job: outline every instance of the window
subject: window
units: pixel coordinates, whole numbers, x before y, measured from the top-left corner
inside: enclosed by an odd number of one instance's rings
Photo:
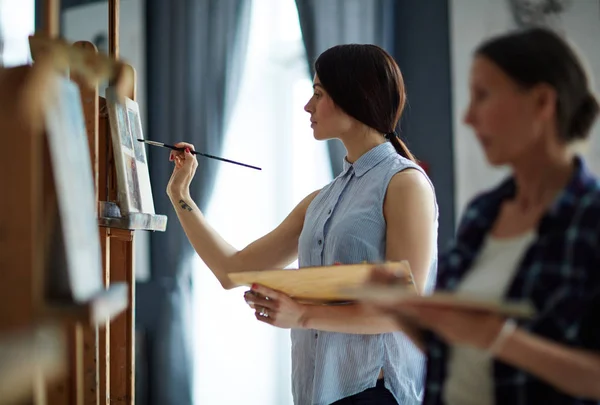
[[[210,223],[229,243],[240,249],[275,228],[302,198],[331,181],[332,175],[325,143],[314,140],[309,122],[309,115],[302,109],[312,94],[312,81],[309,74],[294,0],[262,0],[253,2],[248,52],[239,94],[226,134],[223,156],[263,167],[261,173],[233,165],[222,164],[206,215]],[[243,299],[244,287],[224,292],[214,277],[196,256],[194,288],[195,312],[195,399],[198,404],[243,404],[280,405],[291,404],[291,353],[289,332],[258,322]]]
[[[34,0],[18,0],[6,1],[0,1],[0,66],[10,67],[29,63],[31,58],[29,49],[28,36],[34,33],[35,20],[34,19]]]

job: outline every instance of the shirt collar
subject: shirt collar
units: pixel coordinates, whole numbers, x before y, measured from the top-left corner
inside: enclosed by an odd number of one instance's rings
[[[575,156],[574,161],[575,169],[570,180],[550,206],[543,218],[538,229],[539,232],[543,232],[549,222],[564,217],[568,220],[568,216],[561,215],[571,209],[577,204],[578,198],[588,192],[591,188],[595,187],[596,179],[587,167],[583,159],[579,156]],[[516,184],[514,178],[510,177],[489,193],[483,204],[478,207],[481,214],[480,218],[485,218],[485,220],[480,221],[479,225],[487,231],[491,227],[499,212],[500,207],[504,201],[513,197],[516,193]]]
[[[343,158],[343,174],[346,174],[350,169],[354,170],[356,176],[359,177],[363,175],[378,164],[384,159],[392,154],[397,153],[393,145],[390,142],[386,142],[371,149],[362,155],[352,164],[347,161],[346,157]]]
[[[466,260],[463,268],[468,268],[481,247],[484,240],[496,220],[503,202],[515,196],[516,192],[516,184],[513,177],[509,177],[496,188],[482,194],[476,198],[463,215],[461,223],[457,232],[456,241],[457,249],[462,251]],[[560,193],[540,220],[537,229],[538,235],[542,235],[557,229],[563,229],[568,226],[577,205],[581,197],[590,191],[598,188],[596,179],[587,168],[582,158],[577,155],[574,159],[575,169],[570,180]]]

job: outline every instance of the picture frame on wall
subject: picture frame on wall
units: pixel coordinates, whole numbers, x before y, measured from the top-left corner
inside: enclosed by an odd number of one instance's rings
[[[64,77],[56,75],[53,85],[54,91],[45,94],[45,117],[47,138],[56,192],[57,213],[53,228],[51,252],[48,260],[49,276],[46,281],[46,292],[50,299],[72,300],[79,303],[86,302],[104,288],[102,278],[102,260],[96,210],[96,201],[91,161],[80,92],[76,84]]]
[[[106,91],[106,97],[117,178],[117,192],[118,204],[122,214],[140,213],[155,214],[149,175],[146,152],[142,143],[137,141],[138,137],[143,139],[143,134],[138,104],[131,99],[125,98],[119,100],[114,88],[109,87]]]

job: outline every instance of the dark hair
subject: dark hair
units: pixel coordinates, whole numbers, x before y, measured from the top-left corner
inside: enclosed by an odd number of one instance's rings
[[[384,134],[391,142],[399,154],[408,159],[416,161],[409,149],[397,135],[395,129],[405,105],[406,99],[404,83],[400,69],[394,59],[383,49],[374,45],[350,44],[334,46],[322,53],[315,62],[315,71],[322,85],[332,99],[334,103],[346,113],[364,124]]]
[[[553,87],[557,94],[557,122],[560,138],[567,142],[587,137],[600,109],[597,101],[591,91],[587,74],[579,58],[569,44],[556,33],[547,29],[538,27],[511,33],[493,38],[479,46],[475,54],[486,58],[494,63],[523,88],[531,88],[538,84],[544,83]]]

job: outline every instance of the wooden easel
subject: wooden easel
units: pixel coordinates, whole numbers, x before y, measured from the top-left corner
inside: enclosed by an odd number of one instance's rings
[[[50,277],[49,268],[50,259],[54,254],[51,245],[57,223],[58,208],[53,167],[46,130],[46,95],[55,90],[51,85],[58,71],[69,70],[88,86],[90,76],[83,63],[73,64],[66,46],[52,46],[39,54],[34,65],[0,70],[0,134],[17,139],[23,154],[7,148],[1,148],[0,188],[6,191],[1,200],[0,233],[2,239],[0,248],[0,404],[16,403],[55,404],[81,404],[86,396],[85,389],[92,385],[86,365],[93,365],[97,358],[95,342],[98,326],[107,322],[127,307],[128,289],[125,283],[113,283],[104,290],[97,291],[86,301],[54,301],[46,294],[45,287]],[[108,68],[120,73],[122,68],[93,57],[86,61],[98,71]]]
[[[47,90],[52,69],[48,61],[42,61],[34,69],[24,66],[0,71],[0,135],[15,137],[27,152],[18,158],[12,151],[0,148],[0,187],[4,191],[0,206],[0,227],[2,234],[0,245],[0,335],[0,404],[17,403],[35,398],[37,403],[43,403],[45,387],[64,375],[66,365],[64,353],[66,352],[65,337],[59,320],[44,319],[42,315],[45,261],[46,229],[41,224],[50,210],[42,203],[46,200],[45,179],[42,174],[45,167],[43,104],[39,93]],[[38,332],[48,334],[39,341]],[[17,164],[21,169],[14,171]]]
[[[99,151],[98,155],[99,217],[100,231],[105,254],[105,273],[106,283],[127,282],[129,289],[128,293],[130,305],[126,312],[117,318],[110,326],[110,332],[103,338],[107,342],[106,351],[110,358],[101,358],[100,381],[104,383],[100,388],[100,403],[122,404],[135,405],[135,284],[134,243],[136,230],[157,231],[166,231],[167,216],[135,213],[120,217],[117,201],[117,186],[116,171],[111,140],[110,128],[106,106],[106,99],[100,98],[99,109],[95,112],[99,119]],[[109,0],[109,57],[119,60],[119,28],[120,0]],[[123,64],[128,76],[133,78],[128,98],[136,101],[136,89],[135,70],[131,65]]]
[[[27,218],[15,217],[6,229],[19,233],[9,243],[0,245],[0,267],[12,268],[16,272],[0,284],[0,357],[8,344],[16,342],[7,334],[3,347],[3,332],[24,331],[31,336],[39,336],[37,318],[54,320],[59,326],[44,326],[46,342],[55,356],[38,357],[47,361],[34,366],[32,383],[24,386],[35,394],[35,404],[104,404],[134,404],[135,380],[135,309],[134,230],[165,231],[167,217],[159,215],[135,214],[125,217],[120,216],[116,199],[116,177],[107,115],[104,111],[105,99],[98,97],[97,80],[91,87],[89,73],[74,56],[85,55],[84,59],[100,71],[111,69],[112,83],[118,88],[124,87],[129,89],[125,96],[135,100],[135,70],[117,61],[108,62],[98,55],[94,45],[88,42],[79,42],[71,46],[78,51],[69,54],[69,45],[58,42],[59,0],[46,0],[45,26],[41,36],[52,41],[49,47],[60,47],[71,61],[62,67],[70,71],[71,79],[79,85],[89,144],[96,196],[100,240],[102,248],[104,290],[88,303],[61,308],[44,305],[41,289],[44,272],[44,254],[47,250],[48,235],[37,224],[49,225],[56,212],[51,166],[39,116],[24,118],[16,113],[0,127],[20,140],[19,147],[29,151],[24,159],[18,154],[3,159],[4,173],[14,173],[14,167],[24,165],[25,169],[19,178],[3,175],[2,189],[15,191],[15,198],[4,200],[3,212],[14,212],[19,205]],[[109,0],[110,56],[115,60],[118,55],[118,28],[119,0]],[[38,74],[44,66],[43,52],[30,70]],[[29,85],[23,93],[24,97],[32,94]],[[35,84],[41,80],[34,75],[29,81]],[[47,373],[44,365],[54,369],[57,373]],[[130,79],[131,86],[124,85],[124,77]],[[33,116],[36,110],[31,109],[24,111]],[[34,91],[43,93],[43,87],[39,86]],[[23,121],[31,125],[17,125]],[[0,368],[0,379],[5,371]]]

